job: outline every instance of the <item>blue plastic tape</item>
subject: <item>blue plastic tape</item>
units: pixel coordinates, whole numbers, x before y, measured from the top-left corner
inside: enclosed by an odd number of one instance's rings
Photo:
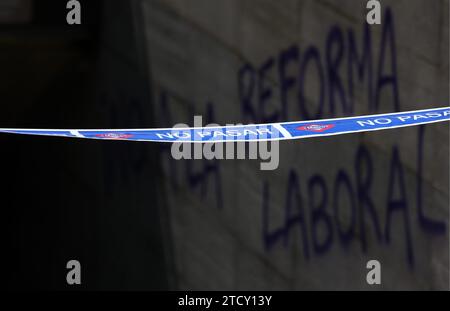
[[[75,137],[90,139],[165,142],[194,142],[198,143],[213,142],[259,141],[297,139],[303,138],[325,136],[381,130],[446,121],[450,121],[450,107],[437,108],[405,112],[330,119],[289,122],[212,127],[137,129],[38,129],[26,129],[0,128],[0,132],[7,133],[48,136]]]

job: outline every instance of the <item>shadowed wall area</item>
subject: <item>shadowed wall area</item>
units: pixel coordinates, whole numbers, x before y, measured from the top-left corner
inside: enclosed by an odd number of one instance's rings
[[[1,138],[4,183],[1,191],[3,202],[2,231],[3,259],[7,277],[6,286],[11,289],[140,289],[168,289],[168,284],[161,226],[164,218],[158,209],[160,197],[157,191],[158,168],[156,146],[148,144],[130,144],[118,142],[74,141],[44,137],[21,137],[8,135]],[[125,1],[108,1],[107,5],[97,1],[82,1],[82,25],[73,27],[66,24],[65,1],[33,1],[33,19],[30,24],[1,25],[1,72],[2,115],[1,126],[46,128],[151,127],[153,123],[147,78],[137,57],[138,47],[132,4]],[[82,285],[69,287],[66,282],[66,263],[72,259],[80,260],[82,273]]]

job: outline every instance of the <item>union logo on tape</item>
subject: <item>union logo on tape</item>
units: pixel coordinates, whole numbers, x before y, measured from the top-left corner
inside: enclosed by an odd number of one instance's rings
[[[129,139],[134,136],[132,135],[134,134],[119,133],[115,133],[111,132],[113,133],[106,133],[96,134],[95,136],[99,138],[111,139],[115,139],[120,140]]]
[[[321,124],[310,124],[312,125],[308,125],[297,127],[298,130],[310,131],[315,132],[321,132],[325,131],[334,127],[334,124],[325,124],[327,125]]]
[[[446,121],[450,121],[450,107],[438,108],[392,113],[308,121],[302,121],[228,126],[191,128],[160,128],[138,129],[34,129],[0,128],[0,132],[7,133],[33,135],[71,137],[91,139],[120,140],[162,142],[209,143],[220,142],[261,141],[297,139],[303,138],[365,132],[419,125]]]

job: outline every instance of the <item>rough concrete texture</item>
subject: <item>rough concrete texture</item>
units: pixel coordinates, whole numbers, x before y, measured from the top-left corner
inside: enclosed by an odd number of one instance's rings
[[[449,241],[448,237],[449,199],[449,124],[439,124],[362,134],[280,143],[280,167],[274,171],[260,171],[256,160],[173,161],[168,145],[160,158],[165,174],[166,207],[170,214],[170,240],[173,245],[176,287],[180,289],[208,290],[311,289],[329,290],[336,289],[449,289]],[[155,114],[160,126],[167,127],[181,122],[192,124],[194,115],[202,115],[206,121],[220,124],[313,119],[430,108],[448,105],[448,0],[382,0],[382,25],[365,25],[365,0],[286,0],[280,1],[220,0],[142,0],[147,51],[154,92]],[[370,287],[366,282],[366,264],[372,258],[381,262],[383,284]]]

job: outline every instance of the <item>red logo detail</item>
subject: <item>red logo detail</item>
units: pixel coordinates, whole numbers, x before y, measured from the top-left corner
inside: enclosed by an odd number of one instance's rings
[[[120,133],[116,133],[110,132],[112,133],[96,134],[95,136],[100,138],[111,139],[116,139],[118,140],[123,139],[127,139],[133,137],[133,134]]]
[[[323,125],[319,124],[310,124],[308,125],[302,126],[295,128],[298,130],[308,131],[317,132],[323,132],[334,127],[336,125],[332,124],[327,124]]]

